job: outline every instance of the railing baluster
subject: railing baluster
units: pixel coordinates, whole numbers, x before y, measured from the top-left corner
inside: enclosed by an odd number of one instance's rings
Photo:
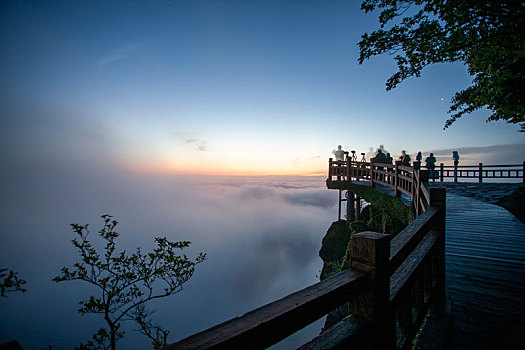
[[[482,163],[479,163],[479,177],[478,179],[479,183],[482,183],[482,177],[483,177],[482,175],[483,167]]]
[[[375,188],[374,169],[374,164],[371,158],[370,160],[370,186],[373,188]]]
[[[399,189],[399,180],[400,182],[399,173],[399,166],[401,165],[401,161],[395,161],[395,165],[394,172],[395,170],[394,185],[394,193],[397,198],[401,197],[401,193]]]

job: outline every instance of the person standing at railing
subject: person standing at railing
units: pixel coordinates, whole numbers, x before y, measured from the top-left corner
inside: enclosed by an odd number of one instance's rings
[[[381,164],[387,163],[387,156],[383,153],[381,149],[378,149],[377,152],[376,156],[372,159],[373,163],[383,163]]]
[[[380,147],[377,151],[376,156],[373,158],[371,158],[371,163],[377,164],[375,163],[383,164],[387,163],[387,158],[385,154],[383,152],[381,148]],[[381,181],[385,181],[385,177],[383,174],[379,174],[379,180]],[[384,170],[384,168],[382,167],[377,168],[380,170]]]
[[[345,151],[343,150],[341,145],[338,145],[338,149],[337,150],[333,150],[332,153],[335,155],[336,161],[343,161],[344,159]]]
[[[452,157],[454,160],[454,182],[457,182],[458,172],[459,156],[458,151],[453,151],[452,154],[453,154]]]
[[[436,158],[435,158],[433,153],[430,153],[429,157],[428,157],[425,159],[426,165],[425,165],[428,171],[429,175],[429,176],[435,183],[435,168]]]
[[[393,159],[390,153],[387,153],[386,156],[386,163],[389,164],[393,164]]]
[[[410,166],[411,159],[409,155],[408,154],[407,155],[405,150],[402,150],[402,152],[399,158],[402,162],[402,165],[405,166]]]
[[[454,161],[454,166],[458,166],[460,156],[459,158],[459,156],[458,151],[454,151],[451,153],[453,153],[452,157]]]
[[[423,152],[419,151],[416,156],[416,161],[421,162],[422,160],[422,153]]]

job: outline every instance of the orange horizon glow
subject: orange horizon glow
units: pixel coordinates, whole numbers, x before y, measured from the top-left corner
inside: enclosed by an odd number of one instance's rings
[[[120,162],[123,167],[135,172],[154,174],[177,175],[230,176],[316,176],[327,175],[327,167],[328,157],[325,161],[319,157],[312,159],[305,156],[301,159],[289,154],[264,152],[255,150],[251,146],[252,151],[246,153],[229,151],[217,152],[208,152],[195,157],[193,153],[165,154],[161,152],[151,153],[139,156],[132,154],[125,158],[121,158]]]
[[[170,175],[175,175],[220,176],[322,176],[327,175],[327,171],[318,169],[316,170],[306,169],[302,171],[278,170],[269,168],[249,169],[234,169],[223,167],[210,167],[206,169],[202,168],[188,166],[160,164],[152,165],[144,165],[139,165],[129,166],[130,170],[143,173]]]

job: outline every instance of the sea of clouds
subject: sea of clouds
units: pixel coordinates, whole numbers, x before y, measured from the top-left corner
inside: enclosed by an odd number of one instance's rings
[[[65,266],[72,266],[78,255],[70,241],[73,237],[70,223],[90,224],[92,241],[97,243],[96,234],[102,223],[99,215],[112,213],[119,222],[119,246],[131,250],[138,246],[145,250],[152,249],[155,236],[165,236],[172,240],[188,240],[193,243],[186,253],[192,258],[202,251],[207,253],[208,259],[197,267],[195,274],[180,293],[155,303],[155,319],[171,330],[169,341],[173,342],[317,282],[322,263],[318,255],[322,238],[328,227],[337,217],[337,193],[326,189],[323,177],[236,177],[152,175],[132,173],[121,169],[77,161],[65,162],[48,158],[27,162],[10,160],[11,167],[2,172],[2,199],[0,211],[2,226],[2,243],[0,247],[0,266],[15,270],[28,282],[26,294],[12,294],[0,300],[0,343],[17,339],[26,349],[36,349],[51,345],[56,349],[69,349],[88,339],[103,322],[102,316],[77,314],[79,301],[96,291],[84,282],[76,281],[56,284],[50,281]],[[124,327],[127,333],[121,345],[130,349],[149,347],[148,339],[134,331],[131,324]],[[319,332],[320,322],[280,346],[284,348],[298,345]]]

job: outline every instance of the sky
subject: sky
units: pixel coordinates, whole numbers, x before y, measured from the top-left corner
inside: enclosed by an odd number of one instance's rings
[[[208,260],[199,267],[185,290],[159,307],[159,319],[170,327],[172,342],[316,282],[322,262],[317,255],[324,233],[337,216],[337,194],[325,188],[327,162],[337,144],[360,153],[382,146],[394,155],[435,152],[438,162],[450,163],[452,150],[459,150],[462,164],[493,163],[522,164],[525,142],[519,127],[499,122],[485,123],[489,113],[483,110],[461,119],[443,131],[451,96],[472,81],[463,65],[447,63],[426,68],[421,78],[408,80],[387,93],[384,84],[396,68],[391,57],[376,57],[359,66],[357,45],[363,33],[378,28],[377,17],[360,12],[359,1],[22,1],[0,1],[0,224],[0,266],[17,270],[28,283],[28,293],[0,299],[0,343],[18,338],[25,348],[39,348],[54,343],[57,349],[69,349],[91,336],[100,320],[75,313],[85,287],[75,283],[54,285],[50,281],[64,265],[72,265],[76,258],[69,224],[75,222],[100,226],[100,214],[113,214],[121,223],[123,247],[151,247],[154,235],[167,235],[171,240],[192,240],[190,253],[207,252]],[[125,348],[143,348],[147,341],[130,331]]]
[[[56,1],[37,2],[2,2],[0,9],[0,92],[1,144],[6,158],[31,162],[36,158],[83,159],[88,163],[112,164],[127,171],[170,174],[183,173],[248,175],[324,174],[327,160],[338,143],[359,153],[382,144],[395,155],[404,149],[410,154],[441,149],[508,145],[509,152],[521,148],[519,154],[510,154],[508,162],[521,162],[525,142],[517,127],[500,122],[486,123],[487,111],[480,111],[460,120],[447,130],[443,130],[450,99],[455,92],[468,86],[471,79],[463,65],[444,64],[426,68],[421,78],[408,80],[392,91],[385,92],[385,81],[396,70],[391,56],[377,57],[361,65],[357,64],[359,36],[378,27],[376,16],[361,12],[358,1]]]

